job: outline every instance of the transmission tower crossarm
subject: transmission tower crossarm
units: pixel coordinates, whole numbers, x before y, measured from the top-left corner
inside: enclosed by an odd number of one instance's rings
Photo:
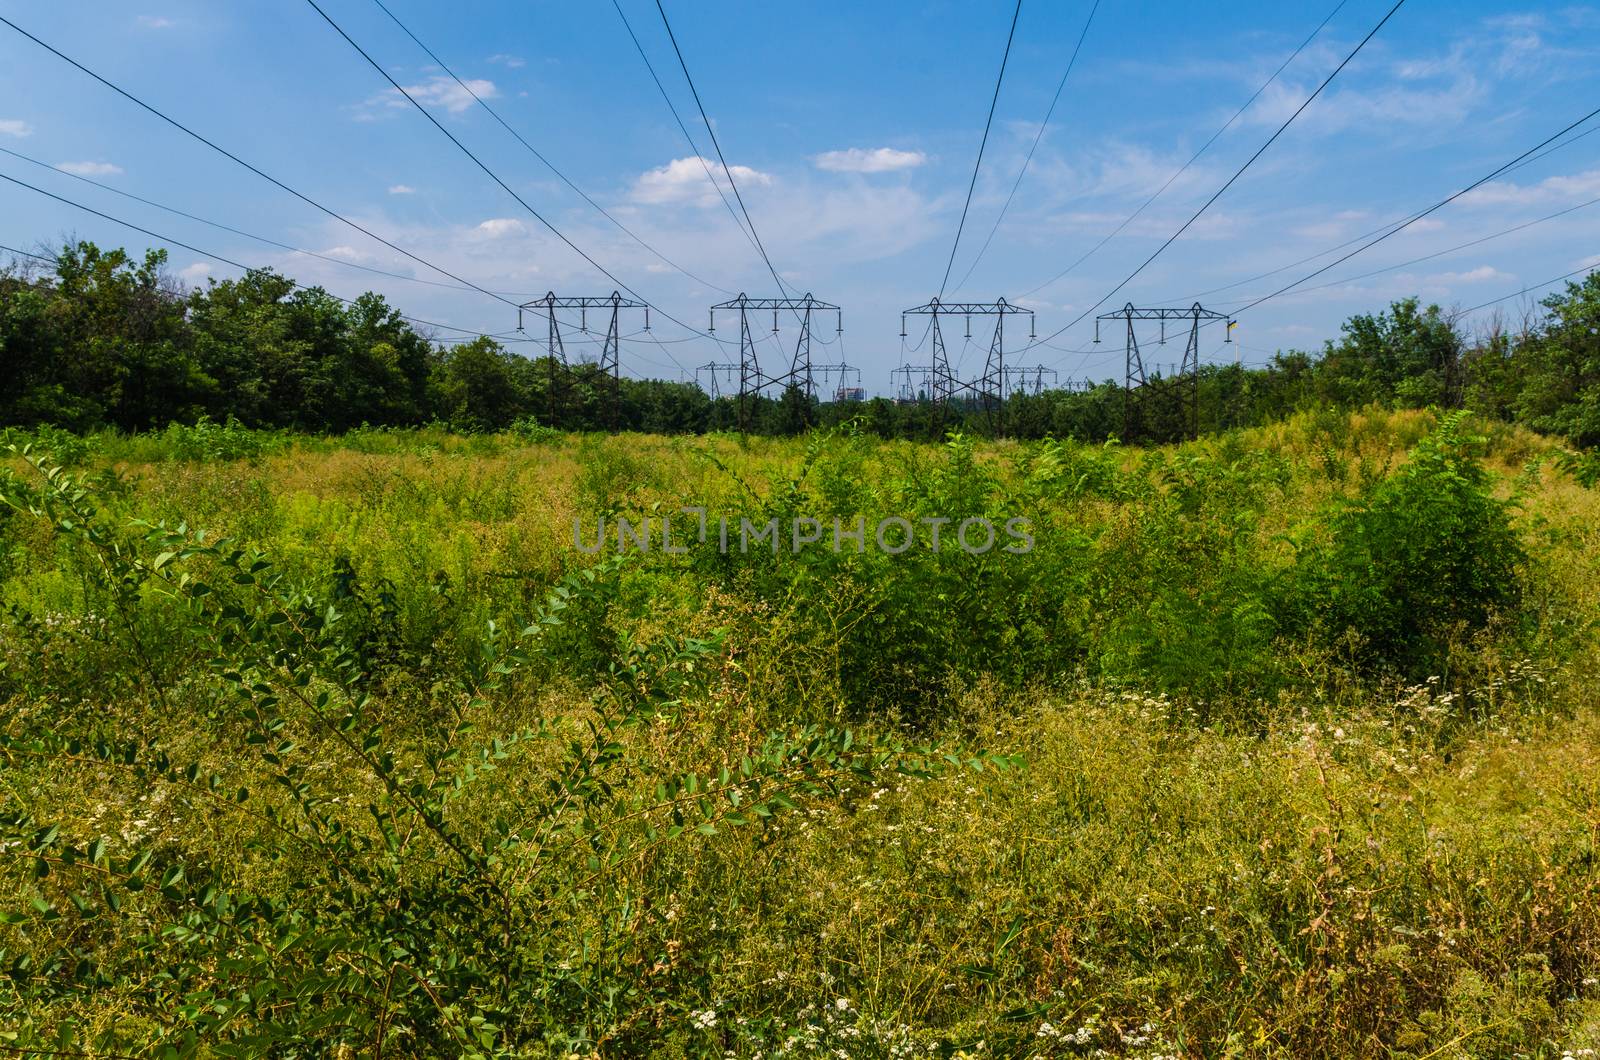
[[[809,309],[835,311],[840,311],[840,306],[816,300],[809,293],[801,298],[752,298],[742,293],[735,298],[712,306],[711,310],[804,310]]]
[[[1122,309],[1098,315],[1096,319],[1101,321],[1124,320],[1174,320],[1178,319],[1231,320],[1230,314],[1205,309],[1197,303],[1189,307],[1135,307],[1130,303]]]
[[[925,304],[904,310],[905,315],[928,315],[937,314],[960,315],[1001,315],[1032,314],[1033,310],[1009,303],[1003,298],[991,303],[961,302],[945,302],[936,298]]]
[[[648,308],[648,303],[628,298],[624,298],[615,293],[610,296],[557,297],[552,293],[522,304],[520,308],[527,309],[538,308],[542,309],[631,308]]]

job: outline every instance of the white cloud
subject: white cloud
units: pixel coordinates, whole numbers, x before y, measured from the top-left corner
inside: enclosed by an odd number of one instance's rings
[[[524,67],[526,64],[526,60],[518,56],[502,53],[490,56],[487,61],[491,63],[500,64],[512,69]]]
[[[1430,86],[1418,82],[1439,80],[1436,71],[1414,71],[1392,83],[1371,88],[1341,88],[1320,96],[1295,124],[1302,136],[1308,129],[1325,135],[1353,128],[1362,130],[1410,126],[1452,126],[1465,120],[1477,103],[1486,97],[1486,86],[1473,72],[1462,70],[1446,83]],[[1242,124],[1273,128],[1288,120],[1309,96],[1314,86],[1309,83],[1296,85],[1274,82],[1242,119]]]
[[[467,79],[460,83],[448,76],[436,75],[424,83],[405,87],[404,91],[422,105],[442,108],[453,114],[459,114],[473,106],[476,98],[485,100],[498,98],[498,90],[493,82],[485,79]],[[404,108],[410,105],[401,92],[391,89],[368,101],[393,107]]]
[[[213,266],[206,262],[197,262],[186,267],[179,272],[179,276],[188,284],[197,286],[212,275]]]
[[[1371,212],[1363,210],[1345,210],[1331,216],[1328,220],[1316,222],[1289,229],[1290,234],[1311,240],[1322,241],[1347,237],[1351,232],[1371,230]],[[1413,221],[1405,227],[1405,233],[1410,234],[1439,231],[1448,227],[1444,222],[1431,218],[1424,218]]]
[[[920,151],[904,151],[886,147],[872,149],[854,148],[824,152],[814,157],[813,162],[820,169],[833,172],[876,173],[896,171],[921,166],[926,160],[926,155]]]
[[[702,158],[692,156],[673,160],[666,165],[646,172],[637,179],[632,194],[633,200],[640,203],[653,204],[693,201],[708,205],[717,200],[717,188],[708,177],[707,169],[719,174],[720,168],[713,168],[716,164]],[[730,169],[735,181],[746,186],[768,186],[773,182],[770,175],[746,166],[732,165]]]
[[[1319,239],[1333,238],[1345,234],[1358,224],[1364,225],[1371,216],[1366,210],[1346,209],[1332,213],[1325,219],[1290,230],[1292,234],[1306,238]]]
[[[1483,265],[1464,272],[1448,272],[1429,277],[1426,282],[1441,284],[1451,284],[1514,281],[1515,275],[1505,272],[1488,265]]]
[[[521,235],[526,234],[527,228],[519,219],[496,218],[484,221],[476,227],[476,231],[490,238],[500,238],[513,235]]]
[[[178,24],[172,19],[164,16],[142,15],[137,18],[137,24],[143,28],[156,30],[173,28]]]
[[[397,184],[388,188],[388,194],[393,195],[408,195],[415,194],[416,189],[408,185],[402,184]]]
[[[30,124],[20,120],[9,119],[0,121],[0,135],[6,135],[20,138],[30,136],[34,130]]]
[[[1485,184],[1461,197],[1459,203],[1475,205],[1530,205],[1600,195],[1600,168],[1576,174],[1551,177],[1535,184],[1519,185],[1513,182],[1496,181]]]
[[[1084,199],[1098,200],[1109,216],[1120,213],[1111,223],[1121,222],[1130,207],[1138,204],[1172,180],[1162,199],[1179,202],[1184,196],[1204,190],[1207,194],[1227,175],[1204,162],[1196,163],[1175,177],[1187,159],[1178,151],[1160,155],[1144,145],[1114,142],[1082,145],[1066,155],[1052,150],[1042,150],[1029,169],[1029,184],[1054,207],[1082,210]],[[996,202],[1003,200],[1009,184],[995,186]]]
[[[117,165],[105,162],[81,161],[79,162],[65,162],[57,164],[55,168],[63,172],[78,176],[113,176],[122,174],[124,170]]]

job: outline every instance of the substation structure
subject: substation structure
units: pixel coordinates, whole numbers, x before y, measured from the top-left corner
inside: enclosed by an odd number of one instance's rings
[[[1135,390],[1176,396],[1187,437],[1196,438],[1199,432],[1199,337],[1202,324],[1224,322],[1225,342],[1231,343],[1233,322],[1227,314],[1205,309],[1198,301],[1188,308],[1136,307],[1130,302],[1120,310],[1096,317],[1095,343],[1101,342],[1100,328],[1101,322],[1122,321],[1125,326],[1125,380],[1123,394],[1123,442],[1138,440],[1145,427],[1133,397]],[[1185,347],[1181,363],[1165,376],[1160,373],[1159,365],[1146,365],[1136,323],[1159,322],[1158,346],[1168,343],[1168,322],[1187,323]]]
[[[587,313],[589,309],[609,310],[605,337],[597,364],[602,387],[608,429],[617,431],[620,420],[620,318],[622,310],[644,309],[644,331],[650,331],[649,304],[623,297],[615,290],[610,296],[557,297],[553,292],[519,306],[518,331],[524,331],[524,313],[539,312],[547,319],[547,413],[550,427],[555,425],[557,411],[567,403],[573,370],[565,355],[557,310],[580,310],[580,332],[588,334]]]
[[[825,392],[830,380],[836,376],[840,382],[836,393],[846,392],[852,374],[859,384],[860,372],[846,363],[816,363],[812,357],[813,312],[830,311],[836,314],[836,335],[842,334],[842,310],[838,306],[817,300],[809,292],[800,298],[752,298],[741,292],[737,297],[710,307],[708,332],[716,333],[716,312],[737,312],[739,321],[739,362],[711,362],[696,368],[696,381],[714,397],[721,397],[720,380],[725,378],[730,386],[737,379],[738,421],[740,431],[748,430],[752,398],[771,387],[793,388],[802,392],[806,399],[806,416],[809,423],[811,401],[817,396],[819,376]],[[772,312],[772,335],[780,333],[780,313],[793,313],[800,327],[789,370],[783,374],[767,375],[760,366],[751,325],[752,313]]]
[[[906,338],[906,317],[912,315],[930,315],[931,363],[925,366],[904,366],[891,372],[891,382],[899,378],[901,395],[917,394],[913,379],[922,378],[933,407],[931,431],[935,438],[941,436],[950,400],[958,394],[969,394],[976,398],[994,434],[1000,437],[1004,432],[1004,403],[1007,392],[1017,390],[1011,381],[1033,378],[1040,390],[1046,374],[1053,380],[1057,374],[1052,370],[1039,367],[1008,367],[1004,360],[1004,324],[1006,316],[1027,315],[1030,324],[1029,339],[1036,338],[1033,311],[1007,302],[1003,297],[993,302],[944,302],[936,297],[929,302],[903,311],[901,337]],[[975,380],[962,380],[950,369],[940,317],[962,316],[965,321],[965,338],[971,338],[972,317],[994,317],[995,321],[983,374]]]

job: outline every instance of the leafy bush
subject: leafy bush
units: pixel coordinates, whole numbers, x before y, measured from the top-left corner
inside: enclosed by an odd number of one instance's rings
[[[1557,459],[1557,466],[1586,488],[1594,488],[1600,485],[1600,452],[1562,452]]]
[[[44,425],[28,430],[13,427],[0,429],[0,447],[9,448],[27,446],[32,446],[52,454],[54,460],[64,467],[77,467],[85,463],[93,451],[93,445],[89,437],[48,425]]]
[[[1493,496],[1484,471],[1470,451],[1475,440],[1463,435],[1462,414],[1453,414],[1415,448],[1404,466],[1332,517],[1330,541],[1305,553],[1296,574],[1300,622],[1321,628],[1323,637],[1336,642],[1352,631],[1360,637],[1362,655],[1412,676],[1436,672],[1446,644],[1460,631],[1482,629],[1494,615],[1513,611],[1521,598],[1521,570],[1526,558],[1511,519],[1512,505]]]
[[[959,758],[804,725],[745,742],[703,772],[662,768],[626,745],[657,738],[686,701],[705,696],[718,641],[689,638],[627,643],[589,706],[481,735],[464,718],[506,702],[595,579],[569,578],[514,641],[491,627],[462,684],[437,690],[440,723],[418,749],[401,746],[367,690],[371,621],[349,623],[340,608],[360,600],[346,575],[327,598],[295,585],[263,554],[181,528],[150,527],[130,538],[103,520],[88,490],[57,467],[34,459],[42,485],[0,482],[0,501],[39,518],[98,557],[97,573],[129,631],[142,593],[170,596],[202,643],[201,682],[183,690],[214,703],[231,746],[224,764],[155,725],[72,732],[51,716],[19,716],[0,736],[2,760],[100,769],[177,800],[199,821],[203,807],[250,834],[240,861],[178,838],[144,842],[138,827],[113,840],[57,818],[31,797],[0,810],[0,849],[8,853],[8,885],[32,892],[27,907],[0,911],[9,984],[0,1006],[11,1048],[124,1050],[163,1043],[169,1056],[258,1055],[306,1045],[486,1057],[545,1047],[560,1053],[630,1036],[629,1013],[661,988],[623,941],[635,927],[638,881],[662,850],[686,836],[744,827],[762,830],[805,797],[894,776],[931,776]],[[537,781],[497,796],[492,814],[478,814],[484,780],[533,759]],[[80,1022],[75,1013],[114,994],[137,1000],[138,1015],[103,1029]],[[141,674],[161,704],[180,692],[152,667]],[[146,658],[136,634],[122,644],[135,668]]]
[[[207,416],[202,416],[192,424],[171,423],[161,434],[161,441],[173,460],[253,460],[283,447],[284,439],[277,432],[247,429],[231,416],[222,424],[217,424]]]
[[[518,419],[509,426],[508,431],[519,440],[527,444],[546,444],[558,442],[565,436],[557,429],[540,424],[534,416],[525,416]]]
[[[1453,420],[1388,473],[1437,420],[1416,413],[1314,418],[1152,453],[1065,443],[907,445],[848,432],[791,442],[709,440],[704,461],[677,440],[580,438],[555,459],[504,434],[465,439],[433,429],[296,440],[296,461],[173,464],[158,436],[93,441],[89,459],[126,468],[67,474],[36,455],[0,466],[0,1050],[118,1055],[663,1056],[1267,1056],[1554,1057],[1594,1047],[1600,957],[1593,694],[1599,494],[1512,466],[1551,450],[1522,430],[1495,440],[1481,465]],[[1024,555],[732,552],[585,557],[570,549],[566,516],[582,506],[657,517],[692,499],[736,517],[1018,514],[1032,519],[1036,548]],[[1511,525],[1496,492],[1517,485],[1530,512],[1516,592],[1422,631],[1451,656],[1446,679],[1394,683],[1428,648],[1337,658],[1376,598],[1402,616],[1435,580],[1495,566],[1419,535],[1397,551],[1371,547],[1430,517],[1469,527],[1445,542],[1497,540],[1470,527]],[[979,741],[1030,761],[1005,775],[936,754],[934,741]],[[227,526],[233,544],[182,530],[183,522]]]

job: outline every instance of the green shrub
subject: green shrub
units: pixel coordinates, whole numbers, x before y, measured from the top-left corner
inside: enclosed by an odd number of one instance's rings
[[[524,444],[548,444],[558,442],[564,437],[563,432],[551,427],[540,424],[534,416],[525,416],[518,419],[510,425],[507,431]]]
[[[1405,465],[1330,518],[1330,540],[1302,555],[1296,574],[1300,622],[1315,626],[1333,643],[1357,634],[1364,657],[1413,677],[1436,672],[1447,643],[1461,631],[1482,629],[1495,614],[1514,611],[1522,593],[1521,570],[1526,558],[1512,521],[1512,504],[1494,497],[1485,473],[1471,451],[1474,441],[1462,434],[1462,414],[1454,414],[1415,447]]]
[[[201,416],[193,425],[172,423],[162,432],[160,439],[171,459],[192,461],[209,460],[253,460],[283,447],[285,441],[279,433],[246,428],[231,416],[221,425],[206,416]]]
[[[720,644],[716,638],[620,639],[621,650],[597,678],[593,696],[520,726],[497,718],[538,680],[539,661],[568,618],[605,580],[572,577],[553,593],[516,638],[490,627],[462,681],[434,685],[420,745],[405,743],[368,692],[374,616],[347,621],[346,608],[364,609],[349,564],[337,570],[329,595],[297,584],[264,554],[179,528],[149,527],[131,533],[106,521],[83,483],[36,459],[40,485],[0,478],[0,503],[33,516],[98,560],[86,569],[117,613],[105,630],[134,660],[144,657],[128,613],[146,592],[174,600],[197,649],[183,689],[212,703],[223,755],[189,731],[196,717],[149,718],[121,727],[30,711],[0,729],[0,781],[9,792],[39,763],[66,774],[87,768],[168,800],[194,834],[146,834],[147,818],[111,837],[60,813],[47,784],[0,806],[0,879],[9,900],[0,909],[0,1019],[5,1047],[19,1052],[159,1052],[163,1056],[340,1055],[353,1048],[432,1056],[565,1055],[649,1036],[634,1013],[671,1004],[682,983],[655,974],[650,953],[631,949],[643,878],[672,847],[738,828],[762,832],[808,797],[1008,759],[962,757],[805,725],[746,739],[690,772],[657,757],[686,703],[706,698]],[[173,675],[151,668],[139,676],[163,708],[181,691]],[[80,1015],[103,1005],[138,1013],[99,1027]],[[204,841],[218,823],[231,835],[226,852]],[[519,777],[486,795],[486,778]],[[494,723],[480,735],[468,715]]]

